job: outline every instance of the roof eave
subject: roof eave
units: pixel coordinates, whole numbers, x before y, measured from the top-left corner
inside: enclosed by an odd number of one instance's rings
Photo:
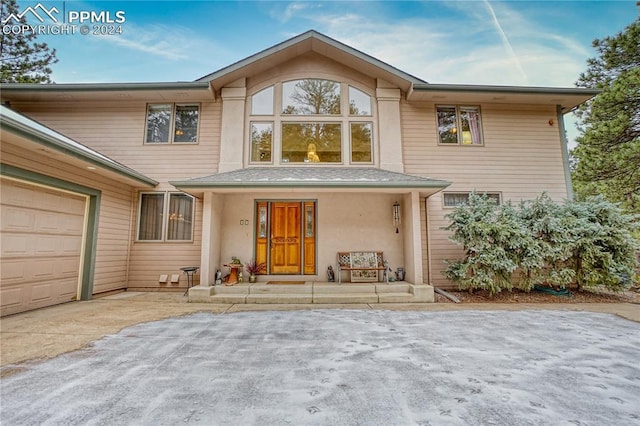
[[[343,52],[347,53],[377,68],[406,82],[405,86],[408,88],[415,84],[426,84],[426,81],[412,75],[392,66],[369,55],[314,30],[310,30],[306,32],[291,38],[218,70],[202,77],[196,80],[196,82],[201,82],[205,81],[210,82],[216,87],[221,85],[214,83],[218,80],[225,80],[225,77],[268,57],[293,47],[308,40],[317,40]]]
[[[48,148],[72,157],[77,158],[98,167],[105,169],[149,187],[154,187],[158,185],[158,182],[132,169],[114,161],[96,152],[94,153],[90,150],[82,150],[69,143],[69,141],[75,142],[61,134],[57,137],[50,135],[38,127],[42,125],[20,114],[14,112],[16,115],[25,118],[21,121],[4,113],[0,114],[2,125],[2,131],[12,133],[42,145]],[[3,110],[7,107],[2,106]]]
[[[484,96],[496,95],[491,100],[497,103],[507,103],[519,96],[544,98],[546,104],[561,105],[563,112],[568,112],[602,92],[598,89],[553,87],[525,86],[470,85],[464,84],[414,84],[411,91],[407,95],[407,100],[425,100],[421,94],[428,93],[434,94],[434,99],[437,94],[450,94],[461,97],[467,95],[486,95]]]

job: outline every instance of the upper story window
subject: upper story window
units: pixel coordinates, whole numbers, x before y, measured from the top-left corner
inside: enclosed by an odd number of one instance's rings
[[[454,106],[436,106],[437,114],[439,139],[439,143],[445,145],[482,145],[483,143],[480,109],[478,106]]]
[[[139,241],[192,241],[194,208],[194,198],[189,195],[182,193],[175,193],[154,192],[140,194],[140,202],[137,239]]]
[[[199,105],[195,104],[168,104],[149,104],[147,108],[146,132],[145,143],[196,143],[198,139]]]
[[[251,97],[250,124],[250,162],[287,164],[296,163],[356,163],[373,164],[373,112],[371,96],[356,88],[337,81],[322,79],[301,79],[282,82],[258,91]]]

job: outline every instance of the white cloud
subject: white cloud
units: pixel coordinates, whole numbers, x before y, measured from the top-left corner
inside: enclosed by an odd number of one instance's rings
[[[495,20],[486,7],[469,7],[470,2],[452,2],[444,4],[455,11],[450,19],[441,17],[418,17],[401,21],[377,20],[368,14],[324,12],[311,15],[304,10],[297,18],[309,20],[321,31],[336,39],[401,69],[433,83],[453,83],[552,86],[571,86],[583,69],[589,52],[576,41],[556,34],[542,23],[532,21],[503,3],[494,5]],[[296,8],[288,8],[288,19],[295,19]]]

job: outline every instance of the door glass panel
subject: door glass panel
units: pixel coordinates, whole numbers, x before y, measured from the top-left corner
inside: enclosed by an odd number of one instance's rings
[[[260,206],[259,211],[259,237],[261,238],[265,238],[267,234],[267,207],[265,206]]]
[[[305,236],[308,237],[312,237],[314,236],[313,217],[313,206],[309,205],[305,207]]]

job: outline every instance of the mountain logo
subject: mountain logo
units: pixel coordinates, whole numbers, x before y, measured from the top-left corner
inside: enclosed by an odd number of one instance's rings
[[[42,23],[44,23],[46,18],[50,19],[54,23],[59,23],[54,13],[58,15],[59,11],[55,6],[50,9],[48,9],[40,3],[39,3],[33,7],[29,6],[21,12],[16,14],[12,13],[6,18],[1,21],[3,25],[7,23],[12,20],[17,24],[22,24],[22,19],[29,14],[36,18],[36,19]]]

